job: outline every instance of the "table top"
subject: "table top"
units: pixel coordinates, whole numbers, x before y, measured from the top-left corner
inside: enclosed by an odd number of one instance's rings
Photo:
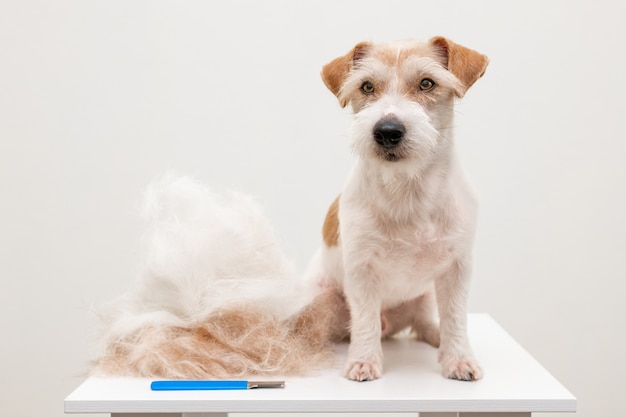
[[[151,379],[135,378],[89,378],[65,399],[65,413],[152,413],[235,412],[242,413],[263,412],[267,413],[282,412],[503,412],[576,412],[576,398],[550,374],[487,314],[470,314],[468,318],[470,341],[484,372],[484,378],[476,383],[443,379],[437,359],[437,350],[424,343],[407,338],[398,338],[385,341],[383,347],[385,357],[383,378],[367,382],[353,382],[342,377],[341,373],[347,350],[347,344],[337,345],[337,367],[304,378],[286,378],[285,389],[259,389],[243,391],[150,391]]]

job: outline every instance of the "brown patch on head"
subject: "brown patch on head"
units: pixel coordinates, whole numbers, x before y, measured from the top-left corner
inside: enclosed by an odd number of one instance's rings
[[[338,245],[339,235],[339,219],[338,215],[339,211],[339,197],[337,197],[331,205],[327,213],[323,226],[322,231],[324,243],[329,247],[336,246]]]
[[[370,57],[380,62],[384,63],[387,67],[392,68],[398,67],[402,63],[413,57],[427,57],[434,58],[436,57],[429,45],[423,42],[410,40],[405,40],[387,44],[380,44],[371,50]]]
[[[469,88],[484,74],[489,61],[487,57],[475,51],[455,43],[443,37],[434,37],[428,42],[439,50],[441,63],[463,83],[464,89],[458,94],[461,98]]]
[[[410,97],[414,101],[425,105],[446,99],[452,99],[454,95],[461,98],[475,81],[482,76],[489,61],[486,56],[441,37],[436,37],[427,42],[404,41],[387,44],[359,43],[349,53],[334,60],[322,68],[322,77],[326,85],[338,98],[343,108],[350,102],[356,113],[385,94],[392,93]],[[432,78],[436,85],[435,94],[420,94],[419,85],[424,78]],[[365,92],[361,90],[365,82],[372,83]]]
[[[429,43],[410,40],[384,44],[367,44],[366,53],[360,55],[358,60],[341,79],[343,83],[337,87],[337,94],[341,104],[351,103],[353,110],[357,112],[386,95],[408,98],[425,106],[438,102],[451,100],[456,93],[457,96],[463,88],[460,82],[442,63],[441,51]],[[432,79],[436,87],[431,91],[426,92],[420,89],[420,84],[425,79]]]
[[[333,94],[339,98],[339,94],[346,77],[356,63],[364,57],[372,44],[365,42],[361,42],[355,46],[352,50],[345,55],[337,58],[324,66],[321,72],[321,76],[326,86]],[[347,105],[347,101],[340,98],[340,104],[343,108]]]

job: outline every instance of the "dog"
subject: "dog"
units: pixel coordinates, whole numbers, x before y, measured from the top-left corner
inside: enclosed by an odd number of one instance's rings
[[[484,73],[489,61],[486,56],[442,37],[435,37],[426,42],[404,41],[387,44],[361,43],[323,67],[321,74],[324,83],[344,107],[350,104],[355,115],[349,142],[358,160],[340,195],[329,208],[323,227],[323,245],[312,261],[309,273],[321,288],[334,290],[344,296],[349,309],[349,347],[345,375],[349,380],[364,381],[377,379],[382,375],[383,355],[380,339],[410,327],[420,339],[438,348],[444,377],[470,381],[481,379],[483,373],[471,350],[466,330],[466,309],[472,265],[472,250],[477,214],[477,202],[455,155],[453,136],[454,100],[460,98]]]

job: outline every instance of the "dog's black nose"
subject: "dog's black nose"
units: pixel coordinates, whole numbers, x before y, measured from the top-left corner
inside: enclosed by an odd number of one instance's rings
[[[377,143],[385,148],[393,148],[399,144],[406,131],[406,130],[403,124],[397,120],[383,119],[376,123],[373,130],[373,136]]]

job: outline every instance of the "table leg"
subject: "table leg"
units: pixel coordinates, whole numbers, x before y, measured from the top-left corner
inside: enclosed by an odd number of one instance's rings
[[[417,415],[420,417],[458,417],[458,414],[460,414],[455,412],[453,413],[427,413],[421,412]]]
[[[180,413],[111,413],[111,417],[181,417],[184,416]]]
[[[222,413],[216,412],[218,413],[112,413],[110,417],[228,417],[228,413]]]
[[[111,413],[111,417],[181,417],[184,415],[181,413]]]
[[[434,412],[432,413],[419,413],[419,417],[531,417],[531,412],[512,412],[508,413],[504,412],[490,413],[482,413],[462,412],[458,413],[454,412],[450,413],[438,413]]]

